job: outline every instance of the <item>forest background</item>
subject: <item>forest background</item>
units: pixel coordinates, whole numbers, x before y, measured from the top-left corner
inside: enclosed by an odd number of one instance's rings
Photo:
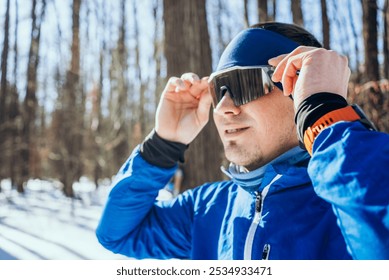
[[[112,178],[137,144],[141,142],[154,127],[154,116],[160,95],[169,76],[179,76],[185,72],[194,72],[207,77],[216,66],[219,56],[232,37],[246,27],[257,22],[273,20],[298,24],[310,31],[322,42],[324,47],[336,50],[349,58],[352,74],[349,86],[349,102],[360,104],[380,130],[389,132],[389,32],[389,0],[229,0],[147,0],[143,1],[129,0],[0,0],[0,37],[1,67],[0,102],[0,181],[8,180],[12,188],[23,194],[28,181],[35,178],[56,181],[67,197],[75,197],[74,184],[84,176],[95,182],[97,188],[102,179]],[[184,189],[192,188],[207,181],[223,179],[219,166],[227,164],[217,132],[212,120],[187,150],[184,166]]]

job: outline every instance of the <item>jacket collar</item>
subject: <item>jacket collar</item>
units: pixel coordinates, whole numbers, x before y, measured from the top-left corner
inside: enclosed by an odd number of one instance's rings
[[[261,190],[261,186],[268,184],[278,173],[284,176],[280,181],[289,180],[293,177],[293,185],[297,185],[305,183],[309,181],[309,178],[306,169],[307,164],[310,158],[309,154],[304,150],[297,146],[286,152],[267,164],[253,171],[249,171],[245,168],[231,163],[228,169],[222,167],[222,171],[235,183],[247,191],[252,192],[252,191]]]

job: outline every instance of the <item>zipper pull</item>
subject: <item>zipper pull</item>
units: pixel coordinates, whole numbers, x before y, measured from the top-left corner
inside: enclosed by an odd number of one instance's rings
[[[268,260],[270,252],[270,248],[271,248],[270,244],[265,244],[263,249],[262,256],[262,260]]]
[[[261,195],[257,190],[255,193],[256,197],[255,206],[255,212],[257,213],[261,212],[261,210],[262,204],[261,206],[262,199]]]
[[[259,192],[255,192],[256,197],[255,198],[255,209],[253,223],[257,225],[258,225],[261,219],[261,215],[262,201],[262,197],[260,193]]]

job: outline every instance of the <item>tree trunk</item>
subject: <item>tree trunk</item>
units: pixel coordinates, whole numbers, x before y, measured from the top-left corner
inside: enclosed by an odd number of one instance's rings
[[[167,62],[167,76],[179,76],[186,72],[192,72],[196,73],[201,77],[211,74],[211,53],[206,16],[205,0],[188,1],[164,0],[165,43],[165,54]],[[210,121],[198,136],[190,145],[185,157],[186,161],[184,165],[184,180],[183,185],[184,189],[192,188],[208,181],[220,180],[223,177],[220,171],[223,155],[223,150],[211,113]]]
[[[93,153],[91,156],[93,159],[93,177],[97,189],[99,185],[98,180],[102,178],[103,174],[104,160],[104,152],[102,148],[102,120],[103,120],[101,107],[103,91],[104,73],[104,67],[106,46],[106,42],[104,36],[102,36],[101,43],[101,47],[99,55],[99,79],[98,84],[93,92],[93,99],[91,125],[90,129],[91,131],[91,142],[93,146],[92,149]],[[105,2],[102,3],[103,14],[103,18],[101,20],[101,26],[100,28],[101,34],[104,34],[106,29],[105,8],[104,4]],[[98,18],[98,14],[96,9],[96,18]]]
[[[361,68],[360,70],[361,63],[359,57],[359,52],[360,48],[358,40],[358,33],[356,29],[354,17],[354,13],[352,11],[352,6],[354,2],[355,1],[349,0],[348,3],[348,8],[347,8],[350,25],[354,42],[354,55],[356,63],[356,71],[354,80],[356,84],[361,82]]]
[[[379,79],[378,49],[377,44],[377,5],[376,0],[362,0],[363,14],[363,30],[365,62],[365,75],[366,81],[378,81]]]
[[[140,59],[140,47],[141,45],[140,40],[140,36],[138,20],[138,13],[135,1],[133,4],[134,14],[134,34],[136,42],[135,55],[135,66],[137,74],[137,80],[140,84],[138,88],[139,88],[139,114],[138,123],[140,127],[141,136],[142,140],[147,134],[146,129],[146,122],[147,120],[145,107],[146,105],[146,99],[145,95],[146,91],[146,87],[143,81],[144,77],[142,74],[142,69]]]
[[[327,49],[330,49],[330,25],[327,13],[327,4],[326,0],[321,0],[321,6],[322,24],[323,43],[323,47]]]
[[[21,143],[20,130],[21,118],[22,118],[20,110],[19,96],[17,87],[18,73],[17,69],[18,69],[18,29],[19,21],[18,4],[18,0],[15,0],[15,20],[14,47],[13,45],[14,53],[14,62],[13,60],[14,67],[13,71],[14,83],[14,90],[10,92],[12,93],[11,99],[8,110],[8,115],[10,119],[11,127],[10,135],[11,145],[10,151],[11,157],[9,160],[9,164],[10,176],[12,186],[22,185],[21,174],[20,169],[21,165],[20,160],[20,151]]]
[[[276,20],[277,4],[276,6],[277,1],[275,0],[272,1],[273,10],[273,14],[271,20],[275,21]]]
[[[249,15],[248,11],[249,9],[248,4],[248,0],[244,0],[244,23],[246,28],[249,27],[250,23],[249,22]]]
[[[379,74],[378,52],[377,39],[378,39],[377,32],[377,4],[376,0],[362,0],[363,16],[363,32],[364,46],[365,62],[364,83],[361,88],[361,92],[357,96],[357,103],[360,104],[371,120],[376,124],[377,128],[384,131],[388,129],[387,121],[387,103],[385,93],[380,89],[379,84],[380,75]]]
[[[383,43],[383,53],[384,57],[383,74],[385,79],[389,79],[389,0],[385,0],[384,8],[383,13],[384,30]]]
[[[66,80],[63,91],[63,109],[62,114],[63,122],[60,129],[62,130],[63,144],[61,151],[64,168],[60,174],[62,183],[64,184],[64,194],[69,197],[74,197],[73,184],[81,176],[82,165],[80,155],[82,148],[82,117],[83,105],[82,88],[80,84],[80,39],[79,35],[80,29],[80,14],[81,0],[73,0],[72,11],[72,32],[71,55],[70,65],[66,75]]]
[[[130,131],[133,121],[134,116],[136,116],[133,99],[133,96],[129,96],[128,67],[128,52],[126,44],[127,24],[127,18],[135,19],[134,14],[131,14],[129,18],[126,12],[126,0],[121,0],[120,19],[118,34],[119,36],[116,42],[116,46],[111,52],[111,62],[109,70],[109,75],[111,87],[110,90],[110,109],[108,131],[105,136],[107,140],[106,149],[110,155],[110,167],[112,167],[112,172],[116,172],[121,166],[128,156],[131,141],[130,136]]]
[[[5,19],[4,28],[4,36],[3,47],[1,55],[1,72],[0,95],[0,152],[2,156],[0,158],[0,182],[3,177],[7,176],[7,171],[5,166],[8,166],[7,161],[11,160],[7,157],[9,147],[6,142],[13,141],[8,132],[7,126],[6,121],[7,123],[6,111],[8,111],[7,105],[6,103],[7,95],[9,95],[9,92],[7,84],[7,74],[8,70],[7,68],[8,64],[9,44],[9,32],[10,10],[10,2],[11,1],[7,0],[6,7]],[[0,193],[1,191],[1,184],[0,186]]]
[[[258,14],[259,22],[265,22],[270,20],[269,16],[268,15],[268,1],[266,0],[257,0]]]
[[[41,24],[44,16],[46,1],[42,0],[42,5],[41,12],[39,16],[36,15],[37,0],[33,0],[32,9],[32,19],[31,40],[27,70],[27,88],[23,106],[23,127],[22,134],[23,142],[21,150],[21,158],[23,163],[21,169],[23,181],[26,182],[30,176],[35,177],[38,163],[37,160],[37,152],[35,132],[36,132],[36,117],[38,104],[36,95],[37,87],[37,73],[39,62],[39,53],[41,29]],[[18,189],[19,192],[24,192],[23,187],[21,184]]]
[[[291,7],[293,19],[293,23],[294,23],[300,26],[304,26],[303,16],[301,4],[301,0],[294,0],[292,1],[291,2]]]
[[[162,71],[162,63],[163,49],[161,35],[162,31],[161,27],[162,17],[158,14],[161,9],[159,0],[154,0],[153,6],[154,30],[153,44],[154,44],[153,60],[155,61],[155,75],[156,79],[155,83],[154,102],[154,111],[156,111],[159,101],[160,95],[163,90],[164,84],[164,80],[161,75]]]
[[[6,110],[6,106],[7,84],[7,68],[8,64],[9,42],[9,37],[10,5],[10,0],[7,0],[6,7],[5,19],[4,28],[4,36],[3,47],[1,57],[1,74],[0,97],[0,148],[4,140],[3,126],[5,122]]]

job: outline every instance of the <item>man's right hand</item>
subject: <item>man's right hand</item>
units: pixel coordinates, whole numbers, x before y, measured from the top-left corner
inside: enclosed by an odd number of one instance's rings
[[[187,144],[191,143],[203,128],[209,120],[209,116],[212,99],[208,91],[208,77],[205,77],[200,80],[196,74],[192,73],[185,73],[180,78],[174,77],[170,78],[163,92],[157,109],[155,130],[160,137],[166,140]]]

